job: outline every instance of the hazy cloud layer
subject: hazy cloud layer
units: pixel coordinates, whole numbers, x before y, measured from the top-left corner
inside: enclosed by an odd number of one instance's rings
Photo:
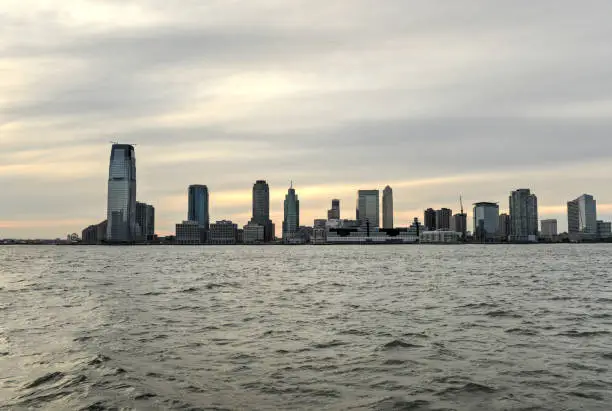
[[[209,185],[213,218],[246,222],[250,213],[250,190],[255,179],[268,179],[273,190],[273,217],[280,228],[283,195],[291,179],[295,181],[305,222],[325,215],[331,197],[340,197],[344,216],[354,217],[356,189],[394,186],[396,222],[406,224],[428,206],[458,208],[459,192],[467,202],[498,201],[505,210],[510,189],[531,187],[539,197],[542,217],[557,217],[565,229],[564,202],[586,192],[597,196],[600,218],[612,218],[612,84],[610,47],[612,3],[605,1],[422,2],[393,0],[297,1],[266,0],[252,1],[73,1],[51,2],[5,0],[0,19],[0,237],[55,237],[104,219],[109,140],[137,143],[138,198],[157,207],[158,232],[169,233],[186,214],[186,186],[195,182]]]

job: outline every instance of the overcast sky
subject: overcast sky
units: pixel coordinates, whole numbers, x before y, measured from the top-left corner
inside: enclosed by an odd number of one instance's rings
[[[357,189],[394,187],[396,225],[406,225],[426,207],[459,209],[459,193],[466,203],[497,200],[506,211],[510,190],[530,187],[539,198],[540,218],[558,218],[560,230],[566,230],[566,202],[586,192],[597,197],[599,218],[612,219],[612,1],[555,1],[260,0],[143,0],[55,1],[3,0],[0,10],[0,237],[62,237],[105,219],[110,140],[136,144],[138,199],[156,206],[158,233],[174,233],[174,224],[187,217],[187,185],[196,183],[209,185],[212,220],[229,219],[244,225],[251,214],[251,190],[255,179],[266,179],[272,188],[271,211],[278,230],[282,222],[282,199],[292,179],[301,201],[301,223],[311,225],[314,218],[325,217],[332,197],[341,198],[342,217],[354,218]]]

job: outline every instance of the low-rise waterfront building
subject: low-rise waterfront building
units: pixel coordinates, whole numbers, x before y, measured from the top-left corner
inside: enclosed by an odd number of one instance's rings
[[[197,221],[192,221],[186,220],[181,223],[175,225],[175,231],[176,234],[175,239],[175,244],[184,245],[197,245],[202,244],[201,240],[202,236],[202,228]]]
[[[243,227],[243,240],[244,244],[252,244],[263,243],[265,238],[265,227],[252,221]]]
[[[436,244],[438,243],[443,244],[455,243],[459,243],[462,235],[463,234],[455,231],[441,230],[437,230],[435,231],[426,231],[421,233],[419,239],[421,243],[425,243]]]
[[[597,233],[598,239],[603,240],[607,240],[612,239],[612,222],[606,222],[601,220],[597,220]]]
[[[221,220],[209,225],[208,238],[208,243],[214,245],[223,245],[236,244],[237,240],[237,230],[238,232],[237,224],[235,224],[231,221],[225,220]]]

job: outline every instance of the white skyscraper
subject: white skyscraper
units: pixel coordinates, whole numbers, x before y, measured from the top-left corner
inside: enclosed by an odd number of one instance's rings
[[[383,191],[382,203],[383,213],[383,228],[387,229],[391,229],[394,227],[393,216],[393,192],[391,187],[387,185]]]

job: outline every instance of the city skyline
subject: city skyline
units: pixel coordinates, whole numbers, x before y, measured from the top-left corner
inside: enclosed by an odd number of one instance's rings
[[[284,195],[291,179],[299,186],[301,221],[325,218],[332,197],[340,200],[342,217],[352,217],[357,189],[393,187],[394,225],[406,226],[426,208],[459,210],[458,196],[462,194],[466,204],[482,201],[500,202],[500,213],[507,212],[507,193],[522,186],[537,192],[539,218],[557,218],[560,232],[567,230],[567,202],[586,192],[596,195],[598,220],[612,220],[612,146],[609,89],[611,85],[609,44],[612,28],[606,18],[612,8],[608,2],[593,8],[569,1],[499,4],[478,0],[472,6],[390,0],[375,8],[368,1],[286,3],[254,0],[241,8],[230,2],[201,3],[196,7],[177,7],[158,1],[45,3],[9,0],[2,12],[0,99],[0,238],[59,238],[105,218],[108,140],[138,143],[138,198],[155,207],[157,232],[170,235],[176,223],[185,219],[186,187],[199,182],[210,189],[210,222],[229,218],[241,226],[250,220],[250,183],[264,177],[270,185],[270,216],[280,237]]]

